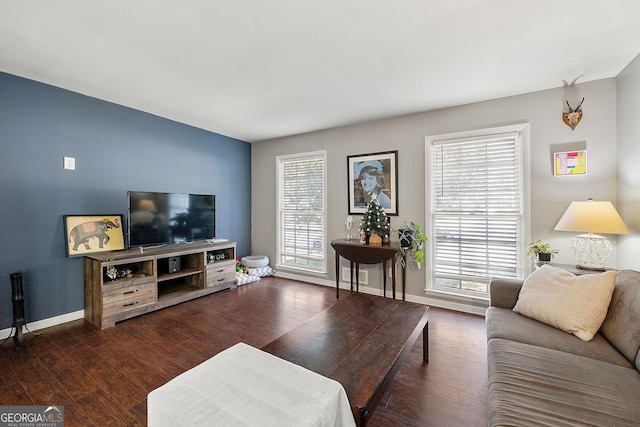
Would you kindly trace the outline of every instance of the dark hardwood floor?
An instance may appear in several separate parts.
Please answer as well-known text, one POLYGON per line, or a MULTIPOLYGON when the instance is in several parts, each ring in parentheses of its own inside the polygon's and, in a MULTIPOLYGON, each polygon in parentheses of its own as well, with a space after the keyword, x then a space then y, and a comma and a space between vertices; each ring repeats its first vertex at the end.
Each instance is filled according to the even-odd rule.
MULTIPOLYGON (((26 346, 16 348, 10 339, 0 349, 0 405, 63 405, 65 413, 65 426, 125 426, 146 425, 146 396, 152 390, 239 341, 260 348, 334 303, 336 289, 277 278, 265 279, 122 322, 112 328, 100 331, 80 320, 38 331, 40 335, 26 334, 26 346)), ((422 364, 422 340, 418 340, 405 364, 401 368, 374 413, 368 426, 486 426, 488 421, 485 329, 483 317, 432 308, 430 312, 430 363, 422 364)))

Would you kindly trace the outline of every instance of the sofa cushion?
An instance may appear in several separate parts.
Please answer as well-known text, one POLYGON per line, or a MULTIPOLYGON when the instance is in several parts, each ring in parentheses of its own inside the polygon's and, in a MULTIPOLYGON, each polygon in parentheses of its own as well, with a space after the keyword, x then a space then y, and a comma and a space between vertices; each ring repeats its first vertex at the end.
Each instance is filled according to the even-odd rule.
MULTIPOLYGON (((640 272, 629 270, 623 270, 618 273, 615 288, 608 313, 601 329, 602 335, 610 342, 633 364, 640 350, 640 272)), ((640 371, 640 363, 636 365, 640 371)))
POLYGON ((487 339, 500 338, 548 348, 570 353, 630 368, 634 366, 600 334, 596 334, 592 340, 588 342, 582 340, 561 330, 518 314, 509 309, 494 307, 489 307, 485 315, 486 321, 487 339))
POLYGON ((519 294, 518 300, 513 310, 523 315, 555 327, 572 334, 585 341, 591 340, 601 326, 606 316, 613 291, 617 272, 611 271, 600 274, 590 274, 577 276, 565 270, 547 265, 544 266, 530 274, 525 280, 519 294))
POLYGON ((533 425, 572 426, 579 425, 636 426, 640 424, 640 407, 637 400, 637 392, 640 388, 640 375, 634 368, 627 368, 555 350, 502 339, 491 339, 488 344, 488 362, 490 401, 490 425, 511 425, 526 426, 533 425))

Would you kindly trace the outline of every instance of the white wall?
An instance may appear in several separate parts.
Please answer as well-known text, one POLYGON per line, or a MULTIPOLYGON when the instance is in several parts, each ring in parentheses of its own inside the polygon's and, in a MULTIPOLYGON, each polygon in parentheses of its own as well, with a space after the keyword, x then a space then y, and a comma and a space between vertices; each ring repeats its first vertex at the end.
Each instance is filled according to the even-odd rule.
MULTIPOLYGON (((350 126, 257 143, 252 145, 252 253, 266 255, 275 260, 276 252, 276 156, 322 149, 327 150, 328 170, 328 240, 345 236, 344 220, 347 215, 347 155, 398 150, 399 172, 399 217, 392 217, 392 228, 400 228, 406 219, 425 224, 425 136, 434 135, 526 122, 530 122, 531 198, 532 238, 550 240, 553 246, 561 250, 555 261, 570 263, 575 261, 567 248, 573 234, 553 231, 554 226, 571 201, 588 199, 616 201, 616 98, 614 78, 578 85, 568 90, 561 88, 350 126), (552 152, 576 146, 586 146, 588 153, 588 174, 584 176, 553 177, 552 152), (575 97, 585 97, 583 120, 574 131, 564 124, 561 117, 565 94, 572 94, 571 104, 576 105, 575 97)), ((407 292, 415 299, 424 297, 427 277, 424 270, 407 272, 407 292)), ((334 251, 328 246, 328 272, 326 276, 309 280, 330 283, 335 280, 334 251)), ((381 266, 371 266, 369 275, 374 287, 382 288, 381 266)), ((616 266, 615 252, 608 264, 616 266)))
POLYGON ((618 268, 640 270, 640 229, 640 122, 638 115, 640 108, 640 56, 638 56, 616 77, 617 99, 618 165, 618 188, 619 210, 631 234, 620 237, 618 268))

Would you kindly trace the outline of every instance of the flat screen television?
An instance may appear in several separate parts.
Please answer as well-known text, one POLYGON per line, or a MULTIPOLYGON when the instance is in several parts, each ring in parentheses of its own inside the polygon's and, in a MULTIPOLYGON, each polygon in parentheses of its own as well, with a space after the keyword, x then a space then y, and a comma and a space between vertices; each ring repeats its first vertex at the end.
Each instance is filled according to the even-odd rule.
POLYGON ((214 195, 167 193, 128 191, 128 247, 149 246, 165 244, 180 243, 210 239, 214 239, 216 235, 216 208, 214 195))

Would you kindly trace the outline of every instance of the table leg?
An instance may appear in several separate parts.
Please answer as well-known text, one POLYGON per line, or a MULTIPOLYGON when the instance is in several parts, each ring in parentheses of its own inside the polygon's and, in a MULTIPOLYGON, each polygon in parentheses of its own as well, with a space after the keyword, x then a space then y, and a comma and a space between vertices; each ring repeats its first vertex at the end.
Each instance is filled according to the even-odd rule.
POLYGON ((386 278, 387 280, 386 272, 387 274, 386 265, 386 260, 384 260, 383 262, 382 260, 383 266, 383 296, 386 297, 386 278))
POLYGON ((392 260, 392 266, 391 264, 392 272, 392 298, 395 299, 396 297, 396 257, 395 254, 392 260))
POLYGON ((429 347, 428 326, 428 320, 423 329, 423 362, 428 363, 429 361, 429 347))
POLYGON ((353 274, 354 262, 350 260, 350 291, 353 292, 353 274))
POLYGON ((401 265, 402 271, 402 300, 405 301, 405 297, 406 279, 406 260, 404 257, 404 253, 402 256, 403 258, 402 263, 403 261, 402 267, 401 265))
POLYGON ((340 275, 339 277, 340 264, 339 260, 340 256, 336 250, 335 256, 336 282, 336 299, 339 300, 339 281, 340 275))
POLYGON ((359 293, 359 263, 357 262, 355 262, 356 276, 356 292, 359 293))

